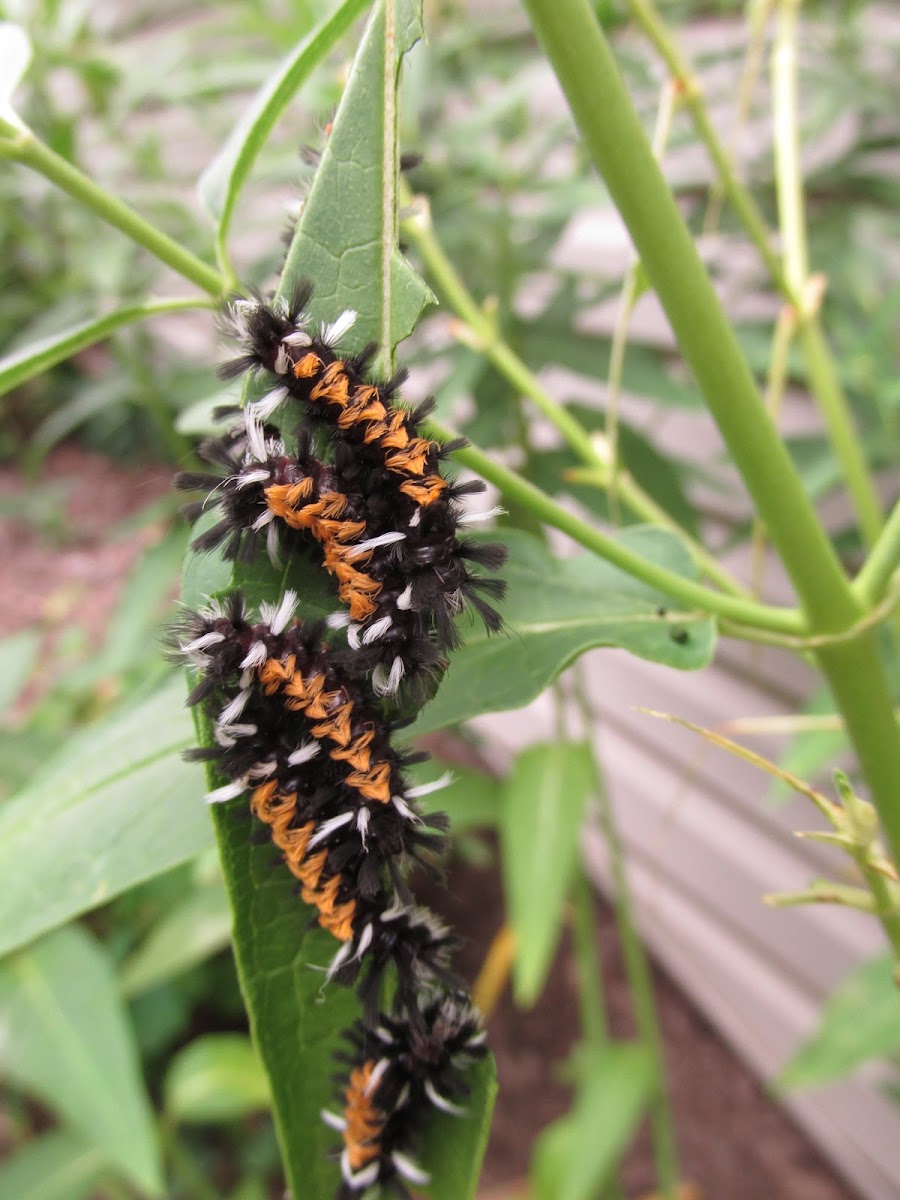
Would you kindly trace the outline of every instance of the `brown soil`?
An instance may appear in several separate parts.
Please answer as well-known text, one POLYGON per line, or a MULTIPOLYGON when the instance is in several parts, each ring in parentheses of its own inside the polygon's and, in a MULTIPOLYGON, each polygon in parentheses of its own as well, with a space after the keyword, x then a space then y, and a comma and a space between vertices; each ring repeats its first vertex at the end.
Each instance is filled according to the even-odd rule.
MULTIPOLYGON (((853 1192, 833 1173, 802 1132, 763 1089, 674 984, 661 972, 655 975, 684 1178, 696 1185, 703 1200, 853 1200, 853 1192)), ((167 491, 167 469, 122 470, 99 456, 65 446, 52 455, 41 476, 65 488, 60 529, 47 538, 22 478, 12 469, 0 467, 0 500, 9 514, 12 499, 17 515, 0 520, 0 596, 3 600, 6 634, 36 624, 52 629, 77 624, 96 640, 113 608, 122 581, 141 548, 143 535, 107 540, 118 521, 167 491)), ((490 1021, 490 1041, 498 1063, 500 1091, 482 1184, 494 1200, 512 1195, 527 1173, 531 1145, 541 1128, 566 1111, 569 1096, 558 1070, 573 1046, 578 1023, 571 954, 564 940, 540 1003, 529 1013, 518 1012, 505 994, 490 1021)), ((467 978, 475 978, 490 939, 502 923, 502 895, 497 873, 459 865, 451 873, 449 892, 436 892, 426 898, 452 922, 466 942, 459 965, 467 978)), ((629 1037, 633 1032, 628 993, 609 907, 598 900, 597 911, 609 1017, 614 1037, 629 1037)), ((654 1179, 646 1129, 628 1155, 623 1177, 628 1196, 639 1197, 652 1190, 654 1179)))

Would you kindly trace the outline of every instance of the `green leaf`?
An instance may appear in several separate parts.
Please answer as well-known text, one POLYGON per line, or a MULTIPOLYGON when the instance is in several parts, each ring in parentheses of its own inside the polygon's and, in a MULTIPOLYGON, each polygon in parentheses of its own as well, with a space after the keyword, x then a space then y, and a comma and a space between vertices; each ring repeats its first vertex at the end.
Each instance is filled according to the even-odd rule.
POLYGON ((190 859, 211 845, 212 835, 200 766, 181 761, 180 752, 194 742, 190 717, 184 708, 184 682, 178 678, 146 700, 99 723, 69 741, 59 754, 0 810, 0 945, 2 954, 106 901, 137 883, 190 859))
POLYGON ((170 601, 185 551, 187 531, 183 525, 175 525, 141 555, 129 575, 113 616, 102 650, 91 663, 96 675, 118 675, 145 659, 158 641, 159 622, 170 601))
POLYGON ((12 1155, 0 1169, 0 1195, 16 1200, 81 1200, 88 1195, 98 1178, 108 1167, 108 1162, 99 1149, 72 1132, 57 1130, 45 1134, 27 1144, 12 1155))
POLYGON ((255 1044, 269 1078, 276 1122, 288 1186, 295 1196, 332 1196, 338 1184, 338 1169, 328 1155, 336 1146, 335 1135, 320 1119, 320 1110, 332 1101, 333 1054, 341 1031, 357 1018, 359 1010, 355 993, 336 984, 324 985, 323 971, 335 953, 339 943, 319 928, 310 929, 311 911, 295 894, 293 878, 281 864, 274 865, 272 844, 249 845, 249 825, 224 806, 214 806, 213 816, 234 918, 233 938, 240 979, 255 1044))
POLYGON ((67 1120, 146 1195, 159 1196, 164 1190, 151 1110, 142 1086, 137 1053, 119 994, 114 972, 104 949, 79 927, 68 925, 0 962, 0 1065, 10 1080, 48 1105, 67 1120))
MULTIPOLYGON (((395 74, 391 67, 386 89, 384 6, 378 3, 368 25, 305 204, 302 216, 287 256, 279 292, 288 294, 296 279, 306 276, 316 284, 310 311, 317 320, 332 320, 347 307, 357 310, 357 321, 347 342, 349 349, 359 349, 372 340, 390 350, 411 333, 433 295, 396 247, 395 147, 396 131, 385 114, 385 96, 395 94, 395 74)), ((421 0, 396 0, 392 6, 397 63, 422 35, 421 0)))
POLYGON ((513 978, 516 1003, 528 1008, 538 1000, 554 955, 563 917, 564 904, 578 868, 579 837, 587 800, 597 780, 591 748, 588 744, 556 743, 531 746, 517 757, 503 790, 500 832, 507 911, 517 941, 513 978))
POLYGON ((369 0, 344 0, 314 30, 302 39, 263 85, 239 120, 223 147, 204 172, 198 183, 198 193, 202 202, 218 226, 218 242, 224 246, 237 199, 248 178, 254 162, 283 111, 315 67, 320 63, 361 13, 369 7, 369 0))
POLYGON ((41 643, 41 633, 35 630, 26 630, 3 639, 0 643, 0 716, 3 716, 18 697, 28 681, 37 662, 41 643))
MULTIPOLYGON (((32 50, 28 35, 22 27, 11 22, 0 22, 0 120, 21 129, 26 128, 12 106, 12 98, 32 59, 32 50)), ((8 131, 1 131, 4 135, 8 131)))
POLYGON ((120 984, 123 994, 130 998, 161 984, 203 961, 230 944, 232 916, 224 886, 217 884, 194 891, 166 914, 152 930, 144 942, 123 964, 119 971, 120 984))
POLYGON ((887 954, 864 965, 847 978, 827 1001, 817 1031, 800 1048, 776 1081, 785 1090, 821 1085, 836 1080, 867 1060, 900 1053, 900 996, 893 978, 893 961, 887 954))
POLYGON ((147 301, 140 304, 124 306, 102 317, 68 328, 5 356, 0 361, 0 397, 23 383, 44 373, 81 350, 106 338, 123 326, 162 313, 208 307, 208 301, 199 298, 147 301))
POLYGON ((593 1200, 609 1177, 642 1117, 654 1088, 654 1067, 647 1048, 639 1045, 613 1043, 595 1052, 571 1113, 546 1128, 536 1143, 531 1172, 535 1200, 593 1200))
MULTIPOLYGON (((310 929, 310 912, 296 897, 293 878, 283 869, 271 871, 272 847, 248 845, 247 827, 232 820, 227 810, 216 809, 213 814, 233 915, 235 952, 254 1039, 270 1080, 275 1119, 289 1188, 295 1196, 329 1196, 337 1186, 338 1172, 333 1153, 339 1141, 320 1119, 320 1109, 332 1101, 333 1054, 340 1034, 359 1012, 355 994, 331 984, 323 996, 322 969, 336 953, 336 942, 318 928, 310 929)), ((360 345, 374 337, 385 351, 410 332, 430 294, 396 249, 393 98, 396 61, 421 35, 420 4, 402 0, 392 7, 394 28, 386 39, 383 6, 377 8, 366 31, 303 212, 282 277, 280 293, 289 292, 298 277, 309 276, 317 284, 311 312, 316 320, 331 320, 347 307, 358 311, 354 335, 360 345), (391 102, 385 117, 385 95, 391 102)), ((298 589, 304 619, 323 614, 335 608, 334 586, 323 571, 312 571, 302 563, 280 573, 261 562, 236 569, 233 580, 254 604, 277 597, 287 585, 298 589)), ((455 1169, 470 1178, 478 1173, 474 1153, 483 1151, 484 1132, 480 1124, 474 1141, 470 1123, 449 1121, 444 1142, 451 1156, 462 1159, 455 1169)), ((190 561, 185 588, 190 603, 223 587, 223 565, 212 556, 190 561)), ((479 1074, 471 1102, 472 1114, 487 1112, 490 1101, 490 1081, 479 1074)))
POLYGON ((428 1200, 474 1200, 491 1125, 491 1121, 497 1090, 496 1072, 493 1058, 489 1055, 472 1069, 470 1080, 471 1094, 466 1103, 466 1112, 461 1117, 432 1113, 424 1132, 420 1161, 431 1176, 431 1182, 427 1190, 428 1200))
MULTIPOLYGON (((504 532, 511 558, 502 573, 510 588, 501 609, 507 630, 489 637, 480 625, 464 628, 465 644, 454 656, 437 695, 424 710, 412 731, 417 735, 466 720, 478 714, 522 707, 537 696, 584 651, 599 646, 618 646, 642 658, 687 671, 708 665, 715 645, 715 623, 703 614, 672 611, 667 597, 597 557, 583 553, 560 561, 535 539, 515 531, 504 532)), ((697 573, 681 540, 669 532, 648 526, 630 528, 617 539, 643 556, 691 579, 697 573)))
POLYGON ((197 1038, 179 1052, 170 1065, 164 1085, 165 1108, 168 1116, 179 1123, 201 1124, 226 1122, 238 1119, 269 1107, 270 1099, 267 1077, 248 1037, 236 1034, 214 1034, 197 1038))

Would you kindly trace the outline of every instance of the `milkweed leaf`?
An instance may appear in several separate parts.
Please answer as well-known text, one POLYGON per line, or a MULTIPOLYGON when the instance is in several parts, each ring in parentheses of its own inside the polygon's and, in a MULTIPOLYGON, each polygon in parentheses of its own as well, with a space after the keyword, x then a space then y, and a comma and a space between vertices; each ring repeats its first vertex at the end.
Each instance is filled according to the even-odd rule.
POLYGON ((518 756, 504 785, 500 831, 507 909, 515 936, 516 952, 513 976, 515 1000, 522 1006, 531 1006, 540 995, 554 954, 566 900, 578 868, 579 836, 587 800, 597 781, 592 751, 588 744, 559 743, 532 745, 518 756))
POLYGON ((103 947, 79 926, 66 926, 0 962, 0 1065, 8 1078, 59 1113, 147 1196, 163 1195, 162 1170, 151 1110, 141 1081, 137 1052, 110 961, 103 947))
MULTIPOLYGON (((710 663, 715 644, 715 622, 703 613, 677 611, 666 596, 593 555, 581 554, 565 559, 555 558, 535 537, 516 531, 503 531, 511 556, 504 570, 509 595, 500 607, 506 630, 490 637, 481 626, 466 626, 464 647, 454 655, 441 687, 413 727, 413 735, 428 732, 486 713, 522 707, 536 697, 568 666, 587 650, 597 647, 619 647, 648 660, 684 670, 696 670, 710 663)), ((682 541, 674 533, 643 525, 623 532, 618 539, 642 555, 691 579, 697 574, 682 541)))
POLYGON ((106 902, 131 887, 192 858, 212 844, 212 826, 203 800, 203 772, 197 764, 184 763, 179 754, 194 741, 191 720, 183 705, 184 692, 181 679, 174 679, 152 696, 98 723, 72 738, 58 754, 0 809, 0 871, 5 884, 0 891, 0 955, 31 941, 34 937, 106 902))
POLYGON ((319 25, 303 38, 265 82, 239 120, 222 148, 203 173, 198 183, 198 195, 218 226, 217 240, 223 246, 227 238, 235 206, 256 158, 285 108, 307 78, 354 22, 369 6, 370 0, 343 0, 319 25))

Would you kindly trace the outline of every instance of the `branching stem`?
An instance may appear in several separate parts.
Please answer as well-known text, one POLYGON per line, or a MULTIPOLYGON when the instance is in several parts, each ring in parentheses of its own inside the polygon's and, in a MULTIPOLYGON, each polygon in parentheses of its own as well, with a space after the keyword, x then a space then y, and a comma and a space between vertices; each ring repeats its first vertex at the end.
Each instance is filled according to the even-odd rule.
MULTIPOLYGON (((487 357, 499 372, 555 426, 569 446, 592 473, 582 480, 604 489, 611 489, 615 469, 608 453, 603 453, 585 428, 548 393, 537 378, 499 335, 495 323, 478 305, 465 286, 434 234, 427 211, 421 203, 416 204, 406 190, 402 195, 403 205, 410 213, 402 223, 403 234, 419 251, 431 282, 464 324, 468 332, 466 340, 487 357)), ((734 596, 745 596, 749 594, 711 554, 656 503, 627 472, 618 472, 615 491, 627 508, 640 519, 674 530, 685 541, 698 568, 725 591, 734 596)))
MULTIPOLYGON (((472 445, 455 453, 454 458, 497 487, 501 494, 529 510, 543 522, 565 533, 577 542, 643 582, 662 591, 686 607, 730 618, 739 623, 782 634, 801 636, 806 632, 803 620, 797 610, 772 607, 713 591, 643 557, 580 519, 520 475, 497 462, 472 445)), ((428 421, 427 434, 441 441, 451 440, 456 434, 434 421, 428 421)))
POLYGON ((19 130, 0 122, 0 156, 21 163, 34 169, 135 242, 145 248, 179 274, 218 300, 229 290, 225 277, 144 219, 126 204, 98 185, 76 167, 44 144, 30 130, 19 130))
MULTIPOLYGON (((560 81, 580 131, 620 213, 713 416, 796 589, 809 625, 806 633, 815 637, 845 632, 868 615, 848 581, 789 456, 764 407, 743 354, 670 191, 651 152, 608 45, 588 0, 523 0, 537 34, 560 81)), ((900 735, 893 718, 889 689, 873 630, 864 630, 854 639, 821 647, 815 654, 842 713, 895 856, 900 860, 900 809, 896 789, 896 763, 900 758, 900 735)))

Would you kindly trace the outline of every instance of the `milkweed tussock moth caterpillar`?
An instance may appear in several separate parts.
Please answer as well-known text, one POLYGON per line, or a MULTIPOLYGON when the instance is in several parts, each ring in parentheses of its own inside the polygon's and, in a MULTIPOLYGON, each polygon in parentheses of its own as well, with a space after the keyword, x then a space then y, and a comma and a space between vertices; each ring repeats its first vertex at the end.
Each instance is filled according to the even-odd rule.
POLYGON ((442 474, 442 463, 465 439, 442 446, 419 432, 433 402, 409 410, 396 399, 406 373, 380 384, 365 378, 375 347, 344 357, 337 348, 356 318, 350 310, 313 333, 304 311, 312 289, 302 283, 287 302, 235 301, 222 320, 243 351, 221 370, 225 379, 249 370, 276 376, 269 394, 247 406, 231 430, 202 444, 201 455, 215 471, 181 474, 177 486, 207 494, 185 511, 194 519, 206 508, 218 509, 218 522, 194 540, 195 550, 221 549, 226 558, 249 560, 262 539, 272 563, 310 553, 334 577, 344 610, 308 627, 295 620, 296 597, 290 592, 252 618, 238 593, 185 616, 175 635, 178 656, 200 676, 188 703, 202 706, 212 726, 212 746, 191 752, 228 781, 207 796, 213 804, 249 797, 250 812, 263 824, 320 925, 339 942, 325 978, 358 985, 366 1018, 350 1032, 349 1076, 342 1083, 343 1114, 322 1114, 343 1133, 341 1200, 358 1197, 374 1185, 387 1184, 403 1196, 429 1179, 412 1155, 428 1108, 456 1114, 467 1092, 464 1073, 485 1050, 476 1015, 450 968, 454 938, 430 912, 415 905, 404 878, 415 862, 433 867, 447 823, 442 816, 423 816, 418 800, 442 782, 410 788, 404 768, 427 756, 397 751, 391 737, 404 722, 390 721, 382 705, 403 688, 419 699, 461 640, 455 617, 469 608, 493 634, 502 627, 491 601, 503 598, 505 585, 480 573, 500 569, 507 551, 464 535, 465 527, 494 514, 466 515, 463 498, 484 488, 480 481, 457 483, 442 474), (301 425, 289 441, 272 420, 289 399, 300 409, 301 425), (389 970, 397 982, 392 1013, 376 1016, 382 981, 389 970), (325 632, 344 631, 346 649, 327 644, 325 632))
POLYGON ((279 376, 277 388, 245 410, 244 423, 201 446, 201 455, 225 475, 183 474, 175 481, 181 489, 207 491, 207 498, 185 510, 194 519, 206 506, 219 506, 219 522, 194 541, 200 551, 221 546, 227 558, 252 557, 255 542, 264 534, 270 559, 279 563, 282 553, 305 544, 318 544, 325 568, 335 577, 345 611, 332 617, 332 628, 345 628, 349 646, 363 654, 378 694, 395 695, 404 679, 421 693, 423 680, 437 672, 460 640, 454 617, 469 608, 477 612, 490 633, 501 629, 501 619, 489 601, 503 598, 504 582, 482 576, 474 567, 494 573, 506 559, 506 548, 461 535, 465 527, 495 514, 465 514, 462 499, 484 489, 481 481, 451 482, 440 473, 441 463, 463 440, 442 447, 416 432, 433 402, 408 410, 395 401, 403 373, 381 386, 364 380, 374 347, 353 358, 339 358, 336 344, 352 323, 352 312, 312 336, 302 310, 310 295, 305 284, 281 307, 241 301, 231 306, 228 323, 246 351, 223 369, 226 377, 250 368, 279 376), (278 431, 265 423, 290 396, 302 403, 303 423, 290 451, 278 431), (323 431, 332 449, 328 463, 312 455, 310 429, 323 431))
POLYGON ((413 905, 404 880, 404 870, 415 861, 433 866, 447 822, 441 814, 423 817, 418 799, 448 781, 410 787, 403 768, 428 756, 396 751, 390 738, 399 725, 383 718, 350 656, 324 644, 321 623, 308 627, 293 619, 297 596, 288 591, 277 605, 261 605, 260 621, 252 621, 239 593, 185 616, 174 634, 178 655, 201 676, 187 702, 201 705, 213 724, 214 746, 188 752, 190 757, 211 762, 229 782, 207 794, 210 803, 224 803, 249 795, 250 810, 268 829, 305 902, 314 907, 318 923, 340 942, 327 974, 349 984, 363 971, 360 989, 366 1003, 376 1000, 380 980, 389 963, 397 968, 401 996, 412 999, 423 982, 450 979, 451 934, 429 912, 413 905))
POLYGON ((476 1012, 464 992, 449 992, 426 997, 420 1007, 393 1015, 381 1014, 377 1022, 358 1022, 345 1036, 349 1050, 337 1056, 347 1070, 338 1082, 341 1111, 321 1114, 328 1125, 342 1133, 341 1167, 343 1180, 337 1200, 352 1200, 377 1184, 389 1186, 403 1198, 410 1197, 407 1185, 425 1188, 431 1179, 412 1155, 430 1108, 453 1115, 463 1114, 468 1091, 466 1075, 471 1066, 486 1054, 485 1037, 476 1012))

